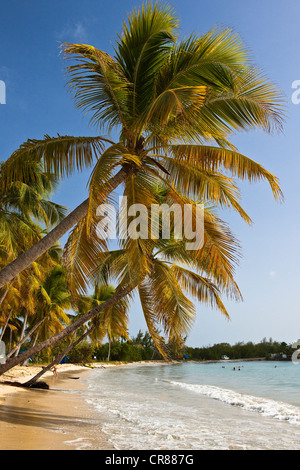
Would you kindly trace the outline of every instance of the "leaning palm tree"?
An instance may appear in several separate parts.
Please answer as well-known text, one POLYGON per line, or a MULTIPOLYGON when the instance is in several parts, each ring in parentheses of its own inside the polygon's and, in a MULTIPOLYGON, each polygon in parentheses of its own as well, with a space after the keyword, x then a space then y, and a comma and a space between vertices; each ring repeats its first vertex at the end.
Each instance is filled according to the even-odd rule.
MULTIPOLYGON (((183 234, 178 240, 175 231, 174 218, 171 224, 171 233, 167 239, 162 236, 163 223, 162 218, 157 222, 158 226, 159 236, 152 238, 144 237, 132 238, 128 237, 120 241, 120 249, 107 252, 97 259, 98 266, 91 274, 98 283, 113 281, 118 284, 119 288, 131 285, 139 297, 148 329, 156 347, 163 357, 167 357, 165 339, 158 333, 162 328, 170 343, 179 342, 182 336, 186 336, 192 327, 195 317, 195 306, 190 297, 217 309, 227 318, 230 317, 221 298, 223 294, 237 300, 241 300, 242 296, 234 278, 234 272, 240 256, 239 244, 227 225, 215 215, 211 208, 205 207, 203 213, 203 245, 193 250, 186 250, 187 239, 183 234)), ((156 194, 156 202, 166 202, 170 207, 173 202, 173 191, 169 188, 155 188, 150 195, 156 194)), ((79 252, 80 260, 78 264, 83 265, 89 253, 94 253, 93 246, 87 246, 85 252, 79 252)), ((144 205, 149 206, 153 203, 153 197, 147 200, 145 192, 139 193, 144 205)), ((184 198, 184 203, 195 203, 190 199, 184 198)), ((176 199, 180 200, 181 195, 176 192, 176 199)), ((184 214, 182 213, 182 225, 184 225, 184 214)), ((132 191, 135 196, 138 191, 132 191)))
MULTIPOLYGON (((240 291, 234 279, 234 272, 239 254, 239 247, 237 241, 225 224, 206 208, 204 219, 204 240, 203 247, 196 251, 186 252, 184 241, 174 243, 170 240, 138 240, 126 239, 120 251, 106 252, 96 258, 94 270, 90 271, 89 280, 84 276, 85 282, 107 283, 111 279, 117 286, 114 295, 74 320, 71 324, 53 336, 41 342, 22 354, 17 358, 13 358, 6 364, 0 365, 0 375, 21 362, 64 339, 94 318, 101 312, 108 312, 117 305, 120 300, 127 297, 129 302, 137 289, 141 292, 141 297, 145 298, 145 316, 149 330, 162 354, 166 356, 163 340, 157 332, 156 324, 161 320, 156 314, 151 305, 146 303, 147 278, 151 273, 154 266, 155 256, 159 256, 159 250, 163 249, 166 257, 164 269, 166 269, 170 260, 175 260, 177 264, 183 264, 196 272, 193 282, 202 284, 202 295, 200 286, 197 294, 195 286, 192 295, 198 295, 197 299, 218 308, 223 314, 228 315, 225 307, 220 299, 221 292, 231 296, 235 299, 241 299, 240 291), (197 270, 200 277, 196 280, 197 270)), ((175 331, 174 338, 180 331, 184 335, 191 327, 194 316, 194 307, 182 290, 183 286, 177 280, 178 294, 169 305, 163 325, 167 334, 171 335, 175 331)), ((89 260, 97 251, 97 238, 92 238, 89 244, 84 244, 76 254, 75 264, 84 267, 86 263, 90 266, 89 260)), ((158 269, 155 279, 158 285, 165 275, 166 290, 171 287, 175 274, 158 269), (161 278, 157 276, 160 272, 161 278)), ((72 244, 68 243, 70 249, 66 253, 72 260, 72 244)), ((80 291, 75 292, 76 300, 80 302, 80 291)), ((191 283, 193 278, 191 272, 190 277, 191 283)), ((78 282, 74 282, 74 290, 78 282)))
POLYGON ((86 242, 94 222, 96 206, 107 200, 112 191, 122 183, 126 183, 135 174, 142 172, 159 177, 167 183, 198 192, 198 197, 206 196, 222 205, 234 207, 249 223, 250 219, 239 205, 236 196, 237 186, 224 173, 251 181, 265 179, 270 185, 276 199, 282 197, 277 178, 256 162, 238 152, 229 140, 233 132, 259 128, 269 132, 282 127, 281 94, 253 63, 247 49, 237 35, 228 29, 214 29, 200 36, 192 35, 186 39, 179 39, 178 19, 170 7, 147 3, 131 14, 115 44, 115 55, 111 56, 99 49, 85 44, 63 44, 62 49, 65 58, 72 61, 67 67, 68 82, 77 106, 91 115, 91 121, 103 134, 113 132, 118 136, 115 140, 105 137, 46 136, 40 140, 27 140, 4 164, 4 176, 0 183, 3 188, 30 170, 31 161, 40 162, 58 177, 70 175, 73 171, 93 167, 88 187, 89 196, 46 236, 0 272, 0 288, 28 266, 78 223, 77 231, 82 243, 86 242))
MULTIPOLYGON (((129 303, 125 297, 113 305, 94 317, 92 319, 81 334, 76 338, 74 330, 75 339, 72 339, 66 349, 57 355, 51 363, 23 385, 29 387, 34 384, 48 371, 54 366, 60 363, 65 356, 75 347, 88 337, 94 342, 102 342, 106 335, 111 339, 119 336, 128 337, 127 329, 128 323, 128 315, 127 317, 129 303)), ((77 306, 79 312, 79 316, 86 314, 92 308, 100 306, 107 300, 112 298, 116 289, 113 285, 101 284, 103 285, 95 285, 94 292, 91 296, 82 297, 78 299, 77 306)))
POLYGON ((8 360, 12 355, 18 356, 22 344, 34 333, 48 337, 61 330, 65 324, 68 324, 69 320, 63 309, 70 308, 70 294, 66 288, 65 277, 63 270, 56 262, 46 263, 41 258, 40 263, 34 262, 32 267, 26 270, 26 276, 20 275, 18 279, 13 282, 5 299, 2 306, 2 315, 7 318, 7 323, 12 318, 18 318, 21 322, 21 326, 17 343, 9 352, 6 357, 8 360))
MULTIPOLYGON (((176 260, 176 256, 165 253, 167 246, 163 247, 158 254, 154 254, 149 262, 149 271, 141 279, 135 289, 139 297, 147 327, 156 348, 164 358, 168 358, 167 342, 172 343, 180 342, 182 336, 188 335, 194 322, 196 314, 195 304, 190 297, 201 303, 207 304, 211 307, 216 308, 228 319, 229 315, 221 297, 222 290, 209 278, 185 266, 171 261, 171 259, 176 260), (162 328, 163 334, 159 333, 162 328)), ((106 272, 110 263, 114 264, 113 270, 115 275, 116 267, 123 271, 128 263, 127 250, 118 250, 114 252, 110 252, 106 261, 105 270, 106 272)), ((186 259, 186 263, 195 268, 195 263, 186 259)))

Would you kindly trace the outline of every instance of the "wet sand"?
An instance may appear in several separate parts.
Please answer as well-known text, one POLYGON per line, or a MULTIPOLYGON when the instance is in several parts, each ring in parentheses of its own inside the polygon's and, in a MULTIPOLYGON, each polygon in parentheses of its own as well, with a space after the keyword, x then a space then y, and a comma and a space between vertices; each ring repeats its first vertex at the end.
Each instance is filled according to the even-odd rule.
POLYGON ((0 385, 0 450, 104 450, 113 448, 109 443, 106 435, 101 432, 101 415, 96 417, 85 401, 75 394, 68 393, 64 390, 84 389, 84 376, 90 372, 83 367, 77 369, 73 367, 69 370, 64 370, 58 374, 58 378, 48 374, 43 380, 49 384, 51 390, 31 389, 26 389, 0 385))

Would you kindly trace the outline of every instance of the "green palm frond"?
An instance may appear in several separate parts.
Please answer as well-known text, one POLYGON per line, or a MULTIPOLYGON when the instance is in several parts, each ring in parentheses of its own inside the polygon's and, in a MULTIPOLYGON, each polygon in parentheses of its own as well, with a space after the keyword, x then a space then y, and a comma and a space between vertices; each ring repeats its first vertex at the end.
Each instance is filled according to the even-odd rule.
POLYGON ((52 137, 45 135, 44 139, 30 139, 25 142, 16 150, 12 154, 2 165, 1 180, 1 186, 5 188, 13 181, 23 181, 34 180, 35 176, 33 162, 42 162, 46 172, 52 173, 57 177, 61 177, 70 175, 76 170, 80 171, 91 166, 97 155, 100 155, 104 148, 104 144, 108 140, 102 137, 85 137, 63 136, 52 137))
POLYGON ((91 123, 98 125, 103 128, 106 124, 109 130, 116 126, 120 125, 126 128, 128 116, 127 103, 127 95, 131 88, 131 84, 127 80, 123 73, 119 63, 106 53, 89 45, 65 43, 62 48, 65 58, 69 60, 75 60, 75 64, 67 66, 66 69, 68 76, 68 85, 73 93, 76 105, 80 108, 92 113, 91 123))
POLYGON ((142 281, 138 287, 139 296, 143 312, 147 327, 156 348, 162 356, 163 358, 167 358, 167 354, 165 341, 163 336, 160 334, 159 329, 160 326, 159 321, 157 314, 154 309, 153 301, 153 297, 152 286, 146 281, 142 281))
MULTIPOLYGON (((160 176, 160 178, 170 189, 170 193, 177 194, 177 203, 181 198, 183 204, 188 202, 187 197, 180 197, 176 188, 180 188, 183 193, 192 198, 200 201, 206 201, 221 207, 230 207, 237 211, 240 215, 247 223, 251 224, 251 219, 239 203, 240 195, 239 190, 232 178, 225 176, 221 173, 204 170, 199 170, 197 166, 163 156, 161 162, 169 175, 165 177, 160 176)), ((155 172, 158 177, 158 172, 152 169, 151 172, 155 172)))
POLYGON ((132 92, 129 99, 131 117, 130 124, 134 122, 135 118, 148 106, 152 99, 155 83, 154 78, 168 58, 171 48, 176 38, 178 24, 178 20, 170 7, 145 2, 138 11, 136 8, 128 17, 128 22, 123 24, 123 30, 117 41, 116 52, 116 58, 121 67, 123 74, 132 86, 132 92))

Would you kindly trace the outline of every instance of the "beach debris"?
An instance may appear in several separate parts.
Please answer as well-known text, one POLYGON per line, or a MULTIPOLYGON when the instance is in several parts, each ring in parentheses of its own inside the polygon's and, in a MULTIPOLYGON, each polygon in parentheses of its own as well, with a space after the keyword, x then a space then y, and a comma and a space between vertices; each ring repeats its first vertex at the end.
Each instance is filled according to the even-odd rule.
POLYGON ((42 381, 38 381, 29 386, 29 388, 41 389, 45 389, 49 390, 50 387, 49 386, 46 382, 42 381))
POLYGON ((1 383, 5 384, 3 385, 8 385, 16 387, 31 388, 45 389, 49 389, 50 388, 48 384, 45 382, 41 381, 31 384, 33 385, 28 386, 25 384, 19 382, 5 381, 1 383))

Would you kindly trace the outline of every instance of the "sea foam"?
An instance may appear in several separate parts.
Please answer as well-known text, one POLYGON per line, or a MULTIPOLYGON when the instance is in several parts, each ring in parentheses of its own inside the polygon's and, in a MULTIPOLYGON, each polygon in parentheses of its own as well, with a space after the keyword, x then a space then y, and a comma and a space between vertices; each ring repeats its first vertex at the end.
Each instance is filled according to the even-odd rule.
POLYGON ((300 425, 300 409, 292 405, 282 402, 255 396, 244 394, 228 389, 221 388, 216 386, 207 385, 191 384, 173 381, 169 381, 170 384, 218 400, 233 406, 237 406, 249 411, 253 411, 258 412, 266 416, 281 420, 288 421, 293 424, 300 425))

